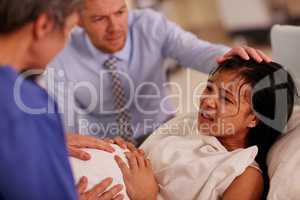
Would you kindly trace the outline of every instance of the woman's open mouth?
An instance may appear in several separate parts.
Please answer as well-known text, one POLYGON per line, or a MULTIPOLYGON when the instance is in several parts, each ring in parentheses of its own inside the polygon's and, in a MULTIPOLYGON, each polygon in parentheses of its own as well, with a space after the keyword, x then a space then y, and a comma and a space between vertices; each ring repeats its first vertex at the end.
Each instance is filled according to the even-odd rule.
POLYGON ((200 117, 206 121, 210 121, 210 122, 214 121, 214 118, 210 115, 206 113, 202 112, 201 112, 200 116, 202 116, 200 117))

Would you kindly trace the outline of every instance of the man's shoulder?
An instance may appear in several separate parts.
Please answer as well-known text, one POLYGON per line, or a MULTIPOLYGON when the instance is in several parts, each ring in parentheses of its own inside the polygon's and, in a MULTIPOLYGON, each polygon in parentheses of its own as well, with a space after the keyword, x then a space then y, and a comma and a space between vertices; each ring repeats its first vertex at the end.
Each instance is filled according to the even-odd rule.
POLYGON ((75 27, 72 31, 69 37, 69 39, 64 48, 48 65, 48 66, 58 68, 64 68, 64 65, 68 65, 73 63, 74 61, 76 64, 76 58, 80 58, 84 56, 88 51, 86 51, 85 36, 85 30, 80 27, 75 27))
POLYGON ((163 19, 164 21, 164 17, 162 14, 155 11, 151 9, 136 9, 131 11, 130 10, 130 14, 129 21, 131 26, 144 25, 142 24, 149 26, 149 22, 151 26, 153 23, 157 23, 162 22, 163 19), (147 24, 148 22, 148 25, 147 24))
POLYGON ((67 44, 64 49, 63 52, 68 53, 81 50, 86 48, 86 33, 84 29, 78 26, 71 31, 70 37, 67 44))
POLYGON ((0 103, 0 115, 5 116, 1 121, 3 122, 4 118, 8 122, 15 122, 23 119, 33 110, 37 111, 38 108, 47 108, 50 100, 47 92, 32 81, 17 79, 19 80, 13 80, 9 83, 5 84, 5 88, 0 86, 0 96, 2 96, 0 103))
POLYGON ((162 14, 152 9, 146 8, 148 9, 134 9, 130 11, 130 15, 131 14, 135 17, 147 17, 145 18, 149 17, 147 18, 157 17, 161 17, 162 15, 162 14))
POLYGON ((81 27, 79 26, 77 26, 73 28, 71 32, 70 37, 69 43, 74 43, 74 41, 81 40, 83 39, 85 34, 85 30, 81 27))
POLYGON ((163 15, 162 14, 150 9, 143 9, 139 10, 134 10, 130 11, 129 24, 129 29, 132 33, 133 35, 135 34, 139 34, 138 38, 143 38, 147 41, 151 40, 155 41, 159 41, 159 43, 161 43, 160 41, 164 40, 164 34, 163 30, 165 27, 166 22, 167 24, 167 18, 163 15))

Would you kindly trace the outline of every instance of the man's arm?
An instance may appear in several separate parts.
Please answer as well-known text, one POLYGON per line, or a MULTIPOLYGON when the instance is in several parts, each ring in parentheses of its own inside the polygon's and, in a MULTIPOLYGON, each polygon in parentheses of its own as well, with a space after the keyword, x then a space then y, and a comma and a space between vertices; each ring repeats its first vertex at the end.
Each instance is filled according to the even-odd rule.
POLYGON ((178 61, 180 65, 186 67, 190 67, 203 72, 208 73, 212 70, 212 68, 217 66, 216 58, 223 55, 231 49, 225 46, 211 43, 200 39, 195 35, 182 29, 181 27, 168 19, 162 15, 151 11, 147 11, 153 20, 151 29, 154 30, 150 32, 154 39, 154 41, 159 41, 162 45, 162 53, 164 57, 170 57, 178 61))
POLYGON ((211 72, 217 65, 234 56, 239 56, 247 60, 248 59, 252 58, 259 62, 265 61, 268 62, 272 60, 261 51, 247 46, 230 48, 223 45, 215 44, 202 40, 195 35, 191 33, 184 30, 176 24, 170 21, 165 17, 159 14, 152 11, 147 11, 149 19, 147 19, 152 26, 149 32, 152 37, 153 41, 160 42, 162 45, 162 53, 164 57, 170 57, 178 61, 182 66, 194 68, 195 69, 207 73, 211 72))

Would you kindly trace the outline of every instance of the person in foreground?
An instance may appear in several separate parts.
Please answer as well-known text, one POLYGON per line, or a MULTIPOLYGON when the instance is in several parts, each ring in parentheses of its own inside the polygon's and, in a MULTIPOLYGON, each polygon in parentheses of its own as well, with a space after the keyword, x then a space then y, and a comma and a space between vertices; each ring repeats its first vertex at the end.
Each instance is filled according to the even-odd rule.
POLYGON ((266 162, 266 156, 270 148, 283 131, 293 111, 294 101, 296 92, 295 85, 289 73, 276 63, 258 63, 252 59, 248 61, 235 57, 220 65, 209 77, 206 87, 201 97, 198 115, 187 116, 172 120, 156 131, 141 147, 146 153, 135 152, 126 154, 128 161, 128 166, 118 155, 115 158, 122 172, 128 195, 132 200, 149 199, 230 199, 257 200, 265 198, 268 191, 268 178, 266 162))
MULTIPOLYGON (((0 97, 0 161, 0 200, 19 200, 23 199, 34 200, 74 200, 78 198, 68 158, 68 153, 66 149, 63 128, 55 103, 42 88, 37 85, 32 79, 26 78, 30 70, 43 70, 48 63, 63 47, 73 26, 77 23, 78 19, 76 8, 79 1, 73 0, 0 0, 0 97), (49 108, 49 104, 53 106, 51 110, 41 110, 40 108, 49 108), (39 109, 39 114, 32 111, 39 109)), ((119 200, 123 197, 117 194, 123 187, 118 185, 106 190, 112 183, 111 177, 106 179, 89 191, 85 191, 87 179, 83 177, 78 185, 79 200, 110 199, 119 200)))

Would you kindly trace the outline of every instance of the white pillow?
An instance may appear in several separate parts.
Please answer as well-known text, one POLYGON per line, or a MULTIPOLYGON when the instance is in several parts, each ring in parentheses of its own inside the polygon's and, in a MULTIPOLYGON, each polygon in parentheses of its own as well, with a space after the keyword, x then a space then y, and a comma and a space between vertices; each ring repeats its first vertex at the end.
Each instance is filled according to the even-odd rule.
POLYGON ((126 162, 128 161, 125 157, 124 152, 121 148, 116 145, 112 145, 116 151, 114 153, 110 153, 94 149, 83 149, 91 155, 91 160, 87 161, 82 161, 74 158, 70 158, 71 165, 76 183, 79 181, 82 176, 86 176, 88 179, 88 190, 89 190, 106 178, 110 177, 113 178, 113 182, 111 186, 118 184, 123 185, 123 189, 120 193, 124 195, 124 200, 129 200, 127 195, 126 190, 121 171, 118 166, 114 159, 114 155, 118 155, 126 162))
POLYGON ((267 158, 268 170, 270 178, 270 190, 268 196, 268 200, 280 200, 284 199, 293 200, 298 200, 300 197, 299 183, 300 177, 300 108, 297 107, 290 120, 287 127, 286 133, 274 144, 269 153, 267 158))

